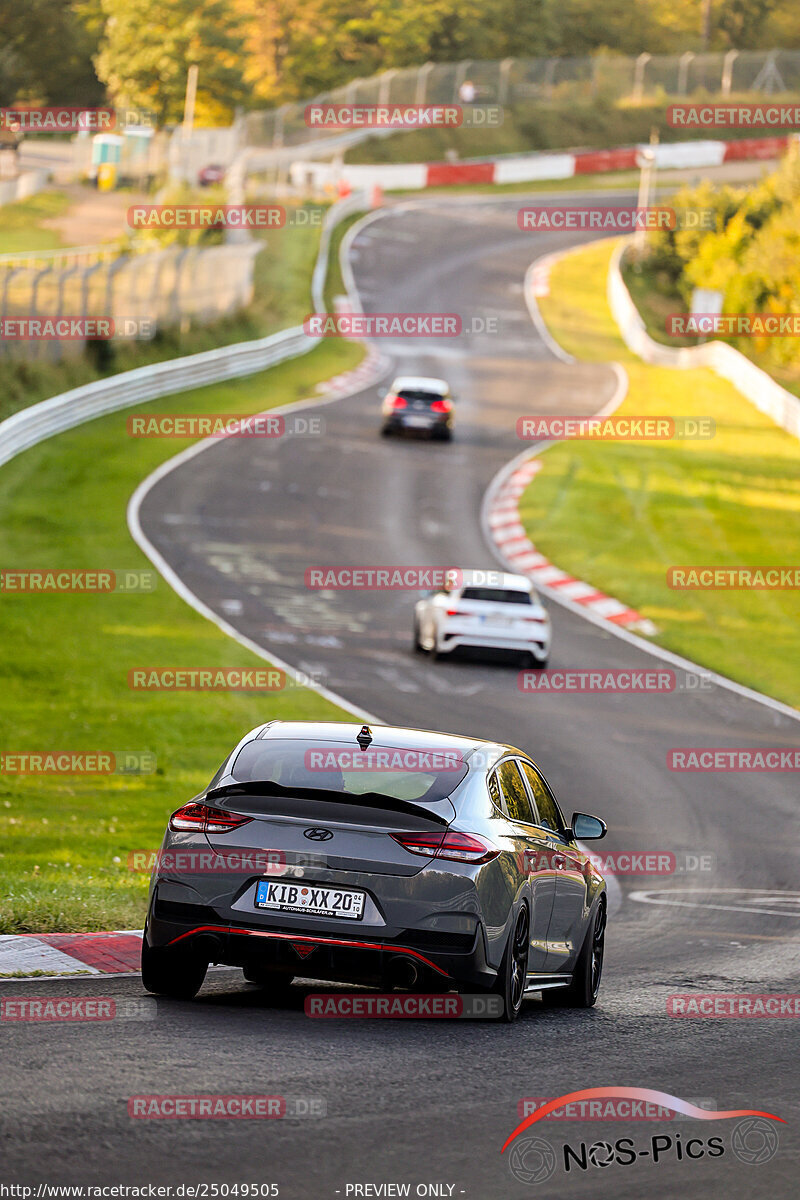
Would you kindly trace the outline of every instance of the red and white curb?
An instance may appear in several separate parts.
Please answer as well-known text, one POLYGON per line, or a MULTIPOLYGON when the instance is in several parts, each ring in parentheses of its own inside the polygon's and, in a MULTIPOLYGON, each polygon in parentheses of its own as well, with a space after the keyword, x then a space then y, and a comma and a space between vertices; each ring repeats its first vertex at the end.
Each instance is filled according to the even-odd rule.
POLYGON ((516 465, 493 494, 486 516, 489 535, 499 555, 514 573, 526 575, 535 585, 569 600, 600 618, 633 631, 653 635, 656 631, 655 626, 635 610, 620 601, 605 594, 591 584, 575 578, 552 563, 538 551, 528 537, 520 519, 518 503, 521 496, 543 465, 539 458, 533 458, 516 465))
POLYGON ((387 373, 392 361, 372 346, 368 344, 366 356, 358 366, 349 371, 333 377, 318 386, 318 392, 324 396, 334 398, 356 393, 378 382, 387 373))
POLYGON ((102 975, 138 972, 140 965, 142 930, 89 933, 46 933, 26 935, 0 935, 0 977, 15 976, 33 977, 38 973, 49 975, 102 975))
MULTIPOLYGON (((546 442, 536 445, 513 460, 495 478, 487 494, 482 515, 485 532, 499 557, 514 573, 526 575, 539 588, 595 617, 631 631, 651 636, 658 632, 655 625, 631 607, 557 567, 538 551, 527 535, 519 514, 519 498, 544 465, 538 455, 556 443, 546 442)), ((571 363, 576 360, 558 344, 547 329, 536 299, 549 294, 549 279, 551 268, 557 260, 577 251, 578 247, 572 250, 552 253, 535 260, 528 269, 524 283, 524 293, 531 317, 541 338, 561 361, 571 363)), ((615 393, 597 415, 606 417, 620 406, 627 392, 627 375, 619 364, 611 364, 617 376, 615 393)))
POLYGON ((641 152, 646 149, 655 154, 655 166, 660 170, 716 167, 731 161, 767 160, 779 157, 789 147, 790 135, 725 141, 708 139, 660 144, 654 147, 642 144, 596 151, 560 152, 502 156, 497 159, 465 160, 460 162, 364 164, 296 160, 290 167, 291 180, 299 185, 321 188, 346 184, 352 191, 377 187, 387 190, 417 190, 458 185, 509 184, 539 181, 557 181, 590 174, 639 169, 641 152))

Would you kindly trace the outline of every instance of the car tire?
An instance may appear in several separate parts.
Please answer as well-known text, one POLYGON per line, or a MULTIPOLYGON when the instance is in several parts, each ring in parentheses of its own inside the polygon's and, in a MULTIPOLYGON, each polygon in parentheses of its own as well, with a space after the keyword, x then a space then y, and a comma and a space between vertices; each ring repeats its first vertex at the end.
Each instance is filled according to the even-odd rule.
POLYGON ((513 1023, 521 1012, 527 980, 527 963, 528 959, 530 919, 527 905, 523 904, 516 918, 508 939, 499 971, 492 990, 493 994, 502 998, 503 1009, 496 1019, 504 1023, 513 1023))
POLYGON ((380 430, 380 435, 385 438, 391 437, 392 431, 389 426, 383 426, 380 430))
POLYGON ((452 441, 452 430, 446 428, 433 433, 434 440, 448 442, 452 441))
POLYGON ((606 923, 606 909, 605 902, 601 900, 598 904, 579 955, 570 985, 565 988, 546 990, 542 992, 543 1003, 549 1007, 591 1008, 596 1002, 601 982, 604 951, 604 942, 606 923))
POLYGON ((176 999, 191 1000, 199 991, 203 983, 209 965, 207 961, 183 950, 150 947, 145 938, 142 945, 141 964, 142 982, 145 989, 154 994, 176 999))
POLYGON ((413 640, 413 648, 415 653, 424 654, 425 652, 420 639, 420 630, 418 621, 416 619, 414 623, 413 640))
POLYGON ((530 652, 525 653, 526 666, 531 669, 542 670, 547 669, 549 659, 538 659, 535 655, 530 652))
POLYGON ((273 992, 284 991, 290 987, 296 976, 276 971, 268 967, 254 966, 249 966, 242 969, 245 980, 249 983, 270 988, 273 992))

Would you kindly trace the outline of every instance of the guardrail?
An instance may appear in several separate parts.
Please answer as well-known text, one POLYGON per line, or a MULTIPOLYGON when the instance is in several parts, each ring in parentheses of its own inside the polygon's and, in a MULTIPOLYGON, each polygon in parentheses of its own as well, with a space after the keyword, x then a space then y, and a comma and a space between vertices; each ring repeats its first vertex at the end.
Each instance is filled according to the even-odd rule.
POLYGON ((682 369, 708 367, 730 382, 761 411, 795 437, 800 437, 800 400, 776 382, 770 375, 733 347, 717 340, 693 347, 668 347, 657 342, 649 336, 643 320, 630 295, 621 273, 621 261, 629 239, 625 239, 616 249, 611 260, 607 283, 607 295, 612 314, 629 349, 648 363, 682 369))
MULTIPOLYGON (((305 334, 302 327, 293 327, 261 339, 232 345, 169 361, 145 366, 84 385, 21 410, 0 423, 0 467, 25 450, 54 435, 101 416, 194 387, 202 386, 256 373, 278 363, 307 352, 319 343, 305 334)), ((364 197, 355 194, 331 207, 326 216, 312 280, 312 301, 318 311, 324 311, 324 287, 332 231, 335 225, 365 204, 364 197)))
POLYGON ((351 215, 370 206, 365 192, 354 192, 352 195, 332 205, 326 214, 323 225, 317 259, 312 276, 311 288, 314 311, 320 313, 325 311, 324 289, 327 271, 331 236, 335 227, 351 215))
POLYGON ((148 365, 76 388, 22 410, 0 423, 0 466, 25 450, 54 435, 93 419, 139 403, 177 392, 255 373, 287 359, 308 352, 316 343, 304 333, 302 327, 295 327, 256 341, 241 343, 166 362, 148 365))

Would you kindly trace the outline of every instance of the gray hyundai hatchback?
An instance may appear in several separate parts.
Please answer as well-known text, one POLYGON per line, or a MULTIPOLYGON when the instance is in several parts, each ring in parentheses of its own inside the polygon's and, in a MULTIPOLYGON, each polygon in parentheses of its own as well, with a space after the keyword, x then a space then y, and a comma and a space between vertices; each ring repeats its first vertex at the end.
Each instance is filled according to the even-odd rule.
POLYGON ((578 841, 604 837, 607 828, 599 818, 576 812, 567 823, 540 769, 530 757, 511 746, 447 734, 393 727, 271 721, 249 732, 226 759, 204 791, 172 814, 153 873, 142 951, 142 978, 147 991, 187 999, 199 991, 210 963, 241 967, 247 980, 279 991, 297 976, 391 989, 422 991, 488 991, 502 997, 504 1020, 515 1020, 528 993, 541 992, 545 1003, 589 1007, 596 1002, 602 969, 607 903, 605 882, 578 841))

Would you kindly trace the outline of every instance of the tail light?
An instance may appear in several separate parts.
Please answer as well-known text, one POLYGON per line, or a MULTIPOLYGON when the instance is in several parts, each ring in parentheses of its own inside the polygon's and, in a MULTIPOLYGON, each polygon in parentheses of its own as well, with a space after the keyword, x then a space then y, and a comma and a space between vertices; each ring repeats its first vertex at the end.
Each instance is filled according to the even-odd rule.
POLYGON ((223 810, 198 802, 190 802, 172 814, 169 823, 169 829, 175 832, 191 831, 209 833, 225 833, 251 821, 251 818, 223 810))
POLYGON ((407 407, 407 403, 406 399, 398 395, 390 397, 390 399, 393 409, 403 409, 407 407))
POLYGON ((466 615, 470 615, 461 612, 458 608, 453 608, 446 610, 446 616, 466 615))
POLYGON ((441 413, 450 412, 452 409, 452 404, 450 400, 446 399, 438 399, 433 401, 430 407, 432 412, 441 413))
POLYGON ((429 858, 446 859, 474 864, 489 862, 500 854, 500 850, 489 841, 479 835, 454 832, 443 834, 415 834, 395 833, 391 834, 392 838, 407 851, 429 858))

